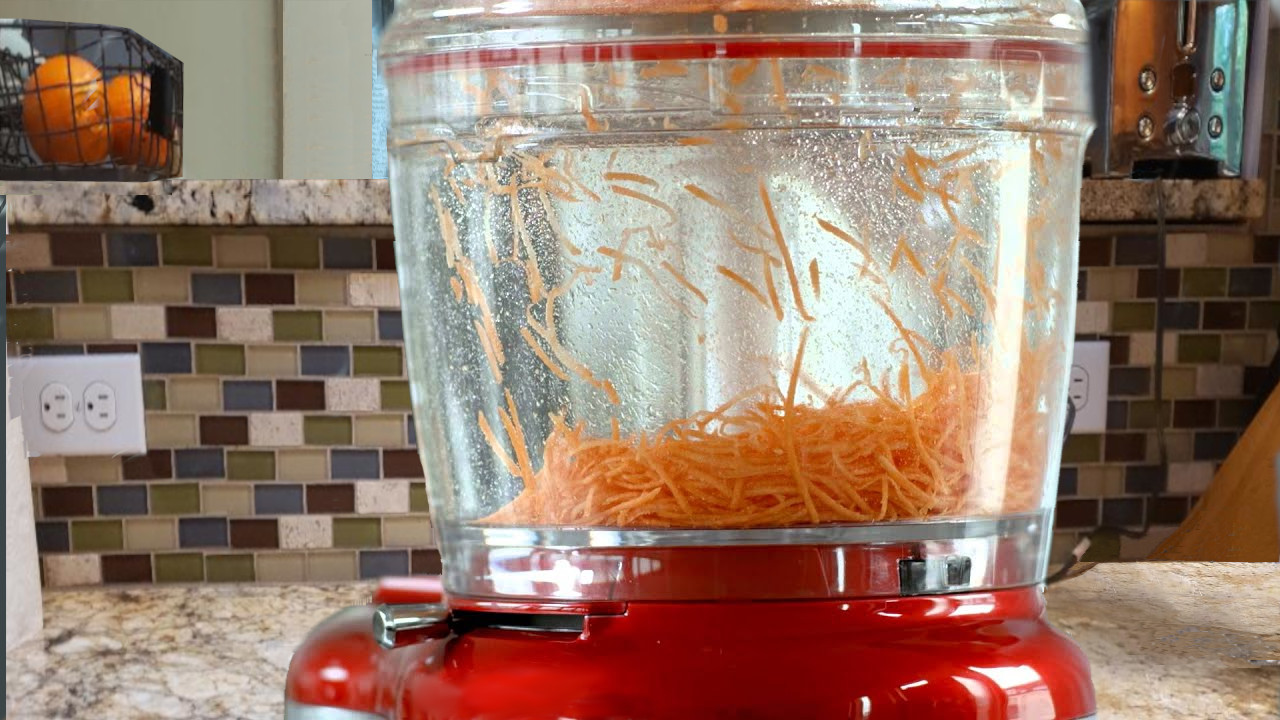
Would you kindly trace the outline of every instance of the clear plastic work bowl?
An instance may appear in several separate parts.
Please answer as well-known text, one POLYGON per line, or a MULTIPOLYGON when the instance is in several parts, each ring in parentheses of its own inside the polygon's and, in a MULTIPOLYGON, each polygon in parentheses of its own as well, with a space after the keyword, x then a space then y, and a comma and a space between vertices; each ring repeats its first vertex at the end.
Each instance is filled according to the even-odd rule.
POLYGON ((1083 13, 1075 1, 957 6, 892 3, 605 3, 608 14, 586 12, 576 3, 420 3, 402 11, 383 40, 382 63, 390 97, 391 186, 414 413, 449 590, 470 595, 573 598, 866 595, 898 590, 895 558, 912 557, 967 558, 964 588, 1022 585, 1042 578, 1062 438, 1075 294, 1080 169, 1089 116, 1083 13))

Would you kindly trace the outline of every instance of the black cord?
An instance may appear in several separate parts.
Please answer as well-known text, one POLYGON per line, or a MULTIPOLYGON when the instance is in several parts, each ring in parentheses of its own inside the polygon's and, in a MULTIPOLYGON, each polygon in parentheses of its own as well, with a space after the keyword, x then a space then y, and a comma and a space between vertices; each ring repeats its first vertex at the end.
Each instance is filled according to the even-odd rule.
MULTIPOLYGON (((1166 483, 1168 478, 1168 459, 1165 430, 1167 420, 1164 408, 1163 383, 1166 291, 1165 287, 1166 257, 1165 198, 1161 184, 1162 180, 1158 177, 1154 182, 1156 200, 1157 222, 1156 311, 1154 373, 1154 390, 1156 409, 1156 428, 1159 475, 1166 483)), ((1159 485, 1147 494, 1147 506, 1141 531, 1112 525, 1100 525, 1086 535, 1073 549, 1072 554, 1061 568, 1047 578, 1045 584, 1049 585, 1080 575, 1093 567, 1096 563, 1088 563, 1083 569, 1073 572, 1091 546, 1094 537, 1102 533, 1109 533, 1132 539, 1138 539, 1148 536, 1151 528, 1151 502, 1160 497, 1161 491, 1159 485)))

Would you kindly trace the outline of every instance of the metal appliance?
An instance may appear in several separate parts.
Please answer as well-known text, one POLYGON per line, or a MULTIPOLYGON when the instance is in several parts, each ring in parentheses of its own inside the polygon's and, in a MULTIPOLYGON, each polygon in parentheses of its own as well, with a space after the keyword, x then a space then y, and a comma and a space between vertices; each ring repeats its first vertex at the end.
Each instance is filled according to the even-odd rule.
POLYGON ((1087 174, 1096 177, 1201 177, 1240 176, 1246 135, 1245 98, 1248 60, 1250 7, 1246 0, 1085 0, 1093 49, 1094 102, 1099 125, 1090 142, 1086 161, 1087 174))

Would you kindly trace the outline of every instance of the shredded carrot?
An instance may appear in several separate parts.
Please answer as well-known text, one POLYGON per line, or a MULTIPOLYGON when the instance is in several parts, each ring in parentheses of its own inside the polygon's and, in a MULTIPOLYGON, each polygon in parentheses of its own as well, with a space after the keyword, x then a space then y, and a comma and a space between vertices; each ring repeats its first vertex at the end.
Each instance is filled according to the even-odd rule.
POLYGON ((759 64, 759 59, 752 58, 736 63, 734 67, 730 70, 728 79, 731 86, 735 87, 740 85, 746 81, 756 70, 759 64))
POLYGON ((718 33, 725 33, 728 28, 728 22, 726 17, 722 14, 717 13, 713 17, 713 29, 718 33))
POLYGON ((489 334, 486 327, 478 320, 474 320, 473 322, 476 333, 486 357, 492 373, 496 382, 500 385, 503 380, 503 376, 500 363, 495 350, 497 343, 497 337, 489 334))
POLYGON ((814 293, 815 297, 820 299, 821 293, 819 271, 817 260, 816 258, 811 260, 809 267, 810 284, 814 293))
POLYGON ((565 382, 569 381, 569 377, 559 366, 555 364, 536 341, 527 327, 521 327, 520 332, 521 336, 535 354, 543 363, 556 377, 565 382))
POLYGON ((712 144, 714 140, 706 137, 693 136, 689 137, 677 138, 677 143, 681 145, 691 146, 695 146, 712 144))
POLYGON ((897 189, 917 203, 923 202, 924 196, 921 192, 913 188, 904 181, 901 176, 895 174, 893 177, 893 184, 897 189))
POLYGON ((813 64, 807 64, 802 72, 802 76, 809 76, 842 82, 847 82, 848 76, 844 73, 835 70, 825 65, 813 64))
POLYGON ((872 257, 866 244, 859 240, 849 233, 839 228, 825 219, 818 217, 816 220, 820 227, 827 232, 848 244, 862 254, 865 262, 871 262, 872 257))
POLYGON ((668 272, 677 282, 688 290, 698 298, 701 302, 705 304, 709 302, 707 296, 667 261, 661 261, 660 267, 668 272))
POLYGON ((521 476, 521 472, 516 463, 512 460, 496 437, 487 419, 482 411, 477 411, 477 422, 480 429, 492 451, 504 466, 509 474, 517 477, 521 476))
MULTIPOLYGON (((800 290, 800 286, 791 256, 777 218, 766 186, 762 178, 758 184, 759 193, 764 206, 777 248, 783 259, 791 286, 793 297, 797 310, 803 319, 811 322, 814 318, 807 311, 804 305, 800 290)), ((766 262, 766 275, 768 278, 768 266, 766 262)))
POLYGON ((634 182, 656 188, 659 185, 657 181, 647 176, 641 174, 625 172, 606 172, 603 176, 605 180, 612 181, 621 181, 634 182))
POLYGON ((905 235, 899 237, 899 238, 890 262, 890 272, 894 271, 898 264, 900 258, 905 259, 906 261, 917 274, 923 277, 925 275, 925 271, 917 256, 911 249, 906 239, 905 235))
POLYGON ((764 296, 754 285, 737 273, 722 265, 717 265, 717 271, 724 276, 742 288, 759 301, 763 305, 768 308, 769 304, 764 296))
POLYGON ((773 91, 772 98, 775 103, 781 110, 786 111, 788 107, 783 76, 779 59, 775 57, 769 59, 771 81, 773 91))
POLYGON ((456 301, 462 301, 462 288, 461 284, 456 276, 449 278, 450 286, 456 301))
POLYGON ((580 90, 580 111, 585 121, 587 130, 591 132, 595 132, 606 129, 592 112, 590 96, 585 87, 580 90))
POLYGON ((669 221, 668 225, 675 225, 678 219, 676 212, 670 205, 656 198, 620 185, 610 185, 610 190, 617 194, 636 199, 663 210, 669 217, 669 221))
POLYGON ((688 75, 688 68, 686 64, 671 60, 662 60, 651 66, 641 69, 638 73, 639 78, 648 79, 667 77, 680 77, 688 75))
POLYGON ((767 260, 767 258, 762 258, 763 270, 766 288, 771 305, 773 307, 776 319, 779 321, 783 320, 784 314, 773 278, 772 270, 772 266, 767 260))

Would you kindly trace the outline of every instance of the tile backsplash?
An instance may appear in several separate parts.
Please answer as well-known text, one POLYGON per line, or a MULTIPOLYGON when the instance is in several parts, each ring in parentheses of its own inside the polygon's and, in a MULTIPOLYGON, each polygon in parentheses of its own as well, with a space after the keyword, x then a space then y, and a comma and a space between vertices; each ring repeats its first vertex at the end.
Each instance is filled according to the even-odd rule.
POLYGON ((415 447, 390 228, 209 230, 183 227, 136 232, 117 229, 39 232, 27 229, 9 236, 7 297, 9 351, 27 354, 140 353, 149 451, 144 457, 35 458, 31 462, 45 585, 56 586, 100 583, 337 580, 437 570, 440 562, 431 540, 422 468, 415 447))
MULTIPOLYGON (((336 580, 438 571, 410 408, 391 227, 333 228, 19 229, 9 236, 7 297, 9 352, 44 354, 138 352, 143 366, 149 452, 142 457, 36 458, 31 461, 44 583, 55 586, 107 583, 336 580)), ((1082 534, 1101 524, 1140 527, 1149 516, 1154 530, 1144 540, 1096 544, 1105 557, 1140 558, 1181 522, 1250 418, 1280 326, 1280 238, 1211 227, 1171 233, 1167 239, 1164 390, 1169 423, 1164 437, 1171 469, 1167 480, 1159 473, 1154 390, 1157 237, 1151 227, 1083 228, 1077 338, 1111 340, 1110 399, 1106 434, 1072 436, 1065 447, 1054 552, 1060 559, 1082 534)))

